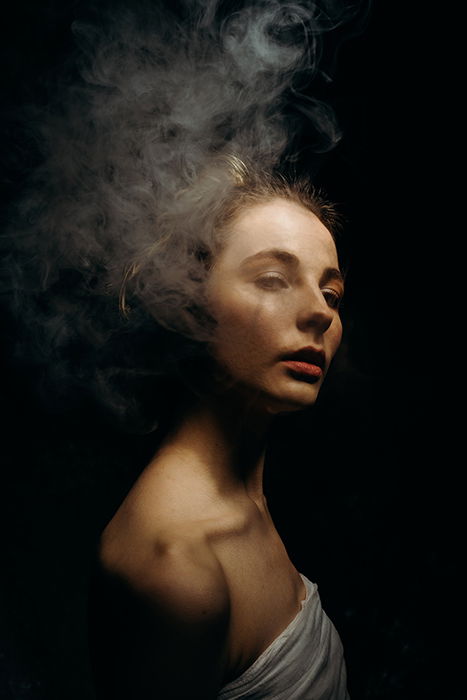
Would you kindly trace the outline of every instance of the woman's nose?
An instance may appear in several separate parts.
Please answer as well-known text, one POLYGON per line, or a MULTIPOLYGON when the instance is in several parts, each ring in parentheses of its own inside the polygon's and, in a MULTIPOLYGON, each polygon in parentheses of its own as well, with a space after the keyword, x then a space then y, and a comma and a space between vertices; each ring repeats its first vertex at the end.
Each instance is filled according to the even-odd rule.
POLYGON ((313 329, 321 333, 325 332, 331 324, 333 319, 333 311, 329 306, 321 291, 322 290, 313 290, 303 295, 297 317, 297 326, 299 330, 306 331, 313 329))

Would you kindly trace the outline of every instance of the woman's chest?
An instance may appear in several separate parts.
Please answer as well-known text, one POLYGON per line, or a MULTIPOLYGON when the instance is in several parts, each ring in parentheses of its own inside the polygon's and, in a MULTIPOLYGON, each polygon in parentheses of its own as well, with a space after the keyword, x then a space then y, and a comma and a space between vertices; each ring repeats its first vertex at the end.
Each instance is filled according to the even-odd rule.
POLYGON ((227 665, 224 683, 240 675, 258 657, 288 625, 300 609, 300 602, 305 598, 306 590, 302 579, 291 561, 280 537, 272 523, 253 523, 245 532, 224 540, 219 544, 218 555, 228 581, 231 601, 231 613, 228 644, 227 665))

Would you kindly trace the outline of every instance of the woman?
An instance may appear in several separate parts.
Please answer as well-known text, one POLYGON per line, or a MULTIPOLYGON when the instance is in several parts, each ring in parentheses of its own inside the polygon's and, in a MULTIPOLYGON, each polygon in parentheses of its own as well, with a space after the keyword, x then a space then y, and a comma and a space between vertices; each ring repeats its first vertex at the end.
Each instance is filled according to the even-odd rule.
POLYGON ((91 611, 93 655, 99 698, 230 699, 236 698, 343 699, 348 698, 342 648, 335 630, 321 608, 316 586, 296 570, 273 523, 263 491, 263 471, 266 438, 275 416, 313 405, 342 336, 339 305, 344 289, 333 235, 336 219, 332 207, 306 188, 248 168, 235 159, 229 159, 227 171, 233 186, 219 205, 212 247, 194 252, 206 272, 201 282, 203 305, 197 316, 212 321, 204 371, 190 377, 191 397, 157 451, 102 534, 91 611))

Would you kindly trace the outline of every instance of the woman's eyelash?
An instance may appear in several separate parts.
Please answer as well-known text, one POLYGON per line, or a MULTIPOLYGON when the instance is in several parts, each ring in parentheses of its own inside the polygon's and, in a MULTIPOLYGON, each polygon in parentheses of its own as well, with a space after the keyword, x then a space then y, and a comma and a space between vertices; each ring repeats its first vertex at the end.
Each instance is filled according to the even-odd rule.
POLYGON ((327 288, 322 291, 323 295, 325 298, 328 304, 331 308, 336 309, 340 306, 342 299, 342 294, 333 289, 327 288))
POLYGON ((267 273, 262 275, 255 280, 256 285, 264 289, 268 289, 272 290, 277 289, 284 288, 288 287, 288 282, 286 278, 282 275, 277 273, 267 273))
MULTIPOLYGON (((289 281, 282 274, 274 272, 264 273, 255 279, 255 284, 262 289, 273 291, 277 291, 281 289, 285 289, 289 287, 289 281)), ((343 295, 336 290, 331 288, 324 288, 322 293, 329 307, 337 310, 341 304, 343 295)))

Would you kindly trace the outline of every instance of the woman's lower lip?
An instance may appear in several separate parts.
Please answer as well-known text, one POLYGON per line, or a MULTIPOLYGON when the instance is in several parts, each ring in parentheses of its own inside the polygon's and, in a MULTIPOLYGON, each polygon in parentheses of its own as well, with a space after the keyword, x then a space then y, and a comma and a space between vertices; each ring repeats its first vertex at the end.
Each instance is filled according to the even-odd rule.
POLYGON ((317 365, 302 361, 286 360, 288 361, 284 361, 285 366, 296 374, 298 375, 302 375, 305 377, 318 379, 322 377, 323 373, 322 368, 317 365))

